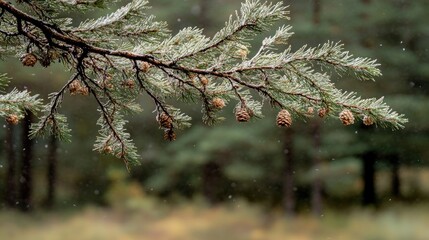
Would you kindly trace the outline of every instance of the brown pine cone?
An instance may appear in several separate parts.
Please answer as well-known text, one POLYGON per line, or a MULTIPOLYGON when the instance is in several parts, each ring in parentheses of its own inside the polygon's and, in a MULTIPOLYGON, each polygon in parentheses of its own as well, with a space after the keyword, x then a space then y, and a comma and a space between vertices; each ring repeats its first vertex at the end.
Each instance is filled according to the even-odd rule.
POLYGON ((247 57, 248 53, 249 52, 244 49, 240 49, 238 50, 237 50, 235 54, 238 56, 236 57, 239 57, 243 59, 245 59, 247 57))
POLYGON ((150 64, 146 62, 142 62, 140 65, 140 69, 143 73, 147 73, 150 69, 151 68, 151 64, 150 64))
POLYGON ((346 109, 344 109, 339 115, 339 117, 343 124, 347 126, 348 125, 350 125, 354 123, 354 118, 353 114, 350 110, 346 109))
POLYGON ((135 83, 134 80, 130 79, 126 80, 123 84, 123 86, 130 88, 128 89, 133 89, 135 87, 135 83))
POLYGON ((200 79, 201 83, 203 86, 207 86, 209 83, 209 79, 207 77, 203 76, 201 76, 200 79))
POLYGON ((112 153, 113 152, 113 148, 110 146, 105 146, 103 150, 104 153, 112 153))
POLYGON ((174 130, 170 129, 168 129, 164 131, 164 139, 170 141, 175 141, 176 139, 176 132, 175 134, 174 130))
POLYGON ((158 117, 158 121, 161 127, 170 129, 171 128, 172 128, 173 119, 168 115, 166 113, 162 112, 158 117))
POLYGON ((239 108, 241 109, 237 109, 235 116, 236 114, 236 120, 239 122, 248 122, 250 120, 251 116, 249 113, 249 110, 246 108, 239 108))
POLYGON ((292 120, 291 115, 285 108, 278 113, 276 121, 277 126, 282 127, 290 127, 292 123, 292 120))
POLYGON ((225 105, 226 105, 224 100, 220 98, 217 98, 217 97, 213 99, 212 102, 212 106, 217 109, 221 109, 225 107, 225 105))
POLYGON ((88 96, 89 94, 89 89, 86 87, 81 87, 78 92, 80 94, 84 96, 88 96))
POLYGON ((20 60, 21 60, 22 64, 25 66, 34 67, 37 62, 37 58, 34 54, 30 53, 27 53, 23 55, 20 60))
POLYGON ((318 115, 320 118, 323 118, 327 115, 328 111, 326 108, 321 108, 320 110, 319 108, 318 115))
POLYGON ((370 116, 364 116, 363 121, 364 125, 369 126, 374 124, 374 121, 372 117, 370 116))
POLYGON ((68 87, 69 89, 69 91, 71 95, 75 95, 79 93, 82 87, 79 81, 78 80, 74 80, 74 81, 70 83, 68 87))
POLYGON ((6 122, 13 125, 17 125, 19 121, 19 120, 18 116, 14 114, 11 114, 6 117, 6 122))

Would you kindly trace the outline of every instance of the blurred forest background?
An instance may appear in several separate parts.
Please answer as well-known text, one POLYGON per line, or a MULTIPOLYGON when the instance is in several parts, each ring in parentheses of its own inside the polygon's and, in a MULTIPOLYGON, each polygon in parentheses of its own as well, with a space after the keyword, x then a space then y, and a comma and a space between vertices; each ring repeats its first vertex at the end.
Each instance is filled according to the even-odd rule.
MULTIPOLYGON (((123 163, 92 151, 97 129, 95 125, 97 115, 95 104, 83 96, 68 97, 62 109, 69 118, 73 132, 72 143, 60 143, 53 139, 26 140, 30 117, 15 127, 4 124, 0 131, 3 144, 0 153, 0 239, 75 239, 78 231, 81 239, 358 239, 429 239, 429 218, 429 123, 426 118, 429 114, 429 6, 426 0, 300 0, 283 0, 291 12, 291 21, 283 23, 292 25, 295 33, 290 43, 295 50, 305 44, 314 46, 330 40, 343 42, 353 55, 379 59, 383 75, 375 82, 359 82, 346 76, 335 82, 341 89, 356 91, 365 97, 385 97, 386 102, 410 119, 404 130, 395 131, 356 124, 351 127, 343 127, 340 121, 313 119, 306 122, 295 121, 291 129, 280 129, 275 124, 275 112, 265 109, 266 118, 247 124, 235 123, 232 106, 223 111, 227 120, 218 126, 210 127, 202 125, 199 105, 182 105, 183 110, 193 116, 193 127, 180 133, 176 142, 164 142, 156 121, 152 103, 142 96, 141 103, 145 111, 129 119, 129 129, 142 155, 141 164, 128 173, 123 163)), ((151 0, 152 13, 169 24, 174 33, 186 26, 197 26, 205 29, 207 35, 212 36, 240 5, 240 0, 151 0)), ((0 62, 0 72, 7 72, 13 79, 11 87, 26 88, 47 98, 48 93, 56 91, 70 74, 59 64, 46 69, 39 66, 31 69, 21 67, 19 59, 15 58, 0 62)), ((87 16, 75 12, 76 21, 105 14, 113 9, 104 9, 87 16)), ((255 39, 256 47, 268 34, 255 39)))

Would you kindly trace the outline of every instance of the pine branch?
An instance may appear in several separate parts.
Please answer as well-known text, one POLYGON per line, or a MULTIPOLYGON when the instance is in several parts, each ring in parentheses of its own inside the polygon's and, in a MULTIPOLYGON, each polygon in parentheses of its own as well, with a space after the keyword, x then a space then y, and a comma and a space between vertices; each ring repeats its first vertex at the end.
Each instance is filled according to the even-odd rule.
MULTIPOLYGON (((345 74, 352 75, 361 80, 372 80, 381 75, 375 60, 355 57, 343 49, 343 44, 330 42, 311 48, 305 46, 293 52, 290 45, 281 52, 279 45, 288 45, 288 40, 293 34, 290 26, 281 26, 272 37, 264 38, 259 49, 250 57, 250 40, 259 33, 267 31, 279 20, 288 19, 286 7, 279 3, 275 4, 263 3, 257 0, 246 0, 239 10, 213 38, 208 38, 198 28, 185 28, 171 37, 164 22, 156 22, 154 16, 147 15, 143 10, 147 8, 147 0, 135 0, 105 17, 84 21, 77 27, 72 27, 71 20, 58 17, 61 12, 71 9, 91 9, 105 6, 106 1, 78 0, 23 1, 24 8, 18 8, 13 4, 0 0, 0 36, 7 40, 1 42, 5 54, 21 55, 24 66, 33 66, 37 62, 46 67, 52 62, 60 61, 76 73, 58 92, 51 95, 51 102, 44 108, 44 115, 33 127, 32 135, 54 134, 67 140, 70 136, 65 117, 57 112, 67 89, 72 94, 90 95, 97 103, 101 116, 98 122, 101 128, 94 149, 98 151, 115 155, 127 164, 138 164, 137 150, 125 128, 125 115, 141 111, 135 100, 140 94, 147 94, 156 105, 156 120, 164 131, 164 137, 169 140, 176 139, 176 131, 190 126, 190 118, 169 103, 171 98, 202 103, 203 121, 209 125, 223 120, 216 115, 227 103, 236 102, 235 114, 238 121, 245 122, 254 117, 262 117, 263 102, 268 101, 272 107, 290 111, 294 117, 311 118, 316 108, 321 116, 339 117, 347 125, 352 123, 355 116, 367 124, 374 124, 395 129, 402 128, 408 119, 392 110, 380 99, 361 99, 356 93, 346 93, 335 87, 325 69, 332 69, 341 75, 345 74), (259 93, 259 99, 252 93, 259 93)), ((40 110, 40 102, 26 93, 13 91, 0 106, 8 106, 18 112, 25 108, 40 110), (18 102, 10 101, 21 95, 18 102), (30 99, 37 104, 28 106, 30 99)), ((6 81, 0 74, 0 87, 6 81)), ((0 113, 6 116, 7 109, 0 113)))
POLYGON ((119 9, 115 12, 107 16, 97 19, 87 20, 83 22, 75 29, 71 32, 77 33, 75 32, 82 32, 100 30, 108 28, 114 28, 118 27, 118 24, 122 23, 128 20, 130 15, 139 11, 145 7, 149 2, 145 0, 133 0, 132 2, 123 7, 119 9))

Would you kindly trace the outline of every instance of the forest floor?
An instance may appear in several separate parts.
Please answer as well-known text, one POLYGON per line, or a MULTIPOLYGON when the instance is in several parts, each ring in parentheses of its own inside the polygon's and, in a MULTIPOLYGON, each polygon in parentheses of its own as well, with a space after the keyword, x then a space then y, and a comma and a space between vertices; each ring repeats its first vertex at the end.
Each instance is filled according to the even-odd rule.
POLYGON ((0 239, 29 240, 72 240, 128 240, 147 239, 170 240, 280 240, 291 239, 295 240, 314 239, 399 239, 423 240, 429 238, 429 206, 395 206, 377 211, 357 209, 345 212, 327 211, 319 219, 306 215, 300 215, 292 219, 286 219, 279 214, 264 214, 262 210, 245 204, 236 203, 232 205, 210 208, 186 204, 169 209, 165 208, 158 209, 149 204, 142 207, 117 210, 94 207, 86 207, 76 211, 49 212, 37 212, 27 215, 11 211, 0 211, 0 239))

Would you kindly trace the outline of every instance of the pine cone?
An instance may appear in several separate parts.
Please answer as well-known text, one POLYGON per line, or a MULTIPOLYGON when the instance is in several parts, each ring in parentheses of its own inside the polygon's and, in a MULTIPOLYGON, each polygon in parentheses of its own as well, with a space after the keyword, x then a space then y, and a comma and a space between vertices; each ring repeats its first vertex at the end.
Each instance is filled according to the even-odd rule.
POLYGON ((150 69, 151 68, 151 64, 150 64, 146 62, 142 62, 140 65, 140 69, 143 73, 147 73, 150 69))
POLYGON ((369 126, 374 124, 374 121, 372 117, 370 116, 364 116, 363 121, 364 125, 369 126))
POLYGON ((285 108, 278 113, 276 121, 277 125, 277 126, 282 127, 290 127, 292 123, 292 120, 291 115, 285 108))
POLYGON ((320 110, 319 108, 318 115, 320 118, 323 118, 327 115, 328 111, 326 108, 321 108, 320 110))
POLYGON ((13 125, 17 125, 19 121, 19 120, 18 116, 14 114, 11 114, 6 117, 6 122, 13 125))
POLYGON ((200 79, 201 83, 203 86, 207 86, 209 83, 209 79, 207 77, 203 76, 201 76, 200 79))
POLYGON ((163 111, 158 117, 158 121, 161 127, 169 129, 173 128, 172 127, 173 119, 165 113, 163 111))
POLYGON ((240 49, 238 50, 237 50, 235 54, 239 57, 243 59, 245 59, 247 57, 248 53, 249 52, 244 49, 240 49))
POLYGON ((112 153, 113 152, 113 148, 110 146, 106 146, 103 148, 103 152, 106 153, 112 153))
POLYGON ((242 59, 244 59, 248 56, 249 52, 248 48, 246 46, 242 45, 235 53, 236 56, 242 59))
POLYGON ((314 108, 312 107, 308 107, 307 112, 307 114, 312 115, 314 114, 314 108))
POLYGON ((212 106, 217 109, 221 109, 224 108, 226 104, 225 103, 223 99, 219 98, 214 98, 212 101, 212 106))
POLYGON ((164 139, 170 141, 175 141, 176 139, 176 132, 175 134, 174 130, 170 129, 168 129, 164 131, 164 139))
POLYGON ((37 62, 37 58, 34 54, 30 53, 27 53, 23 55, 20 60, 21 60, 22 64, 25 66, 34 67, 37 62))
POLYGON ((344 109, 339 115, 339 117, 343 124, 347 126, 348 125, 350 125, 354 123, 354 118, 353 114, 350 110, 346 109, 344 109))
POLYGON ((84 96, 88 96, 89 94, 89 89, 86 87, 81 87, 78 92, 80 94, 84 96))
POLYGON ((135 83, 134 80, 130 79, 126 80, 123 84, 123 86, 130 88, 128 89, 133 89, 135 87, 135 83))
POLYGON ((236 120, 239 122, 247 122, 249 121, 251 117, 249 113, 249 110, 246 108, 241 108, 237 110, 235 116, 236 114, 236 120))
POLYGON ((68 87, 69 89, 69 91, 71 95, 75 95, 79 93, 82 87, 79 81, 78 80, 74 80, 74 81, 70 83, 68 87))

